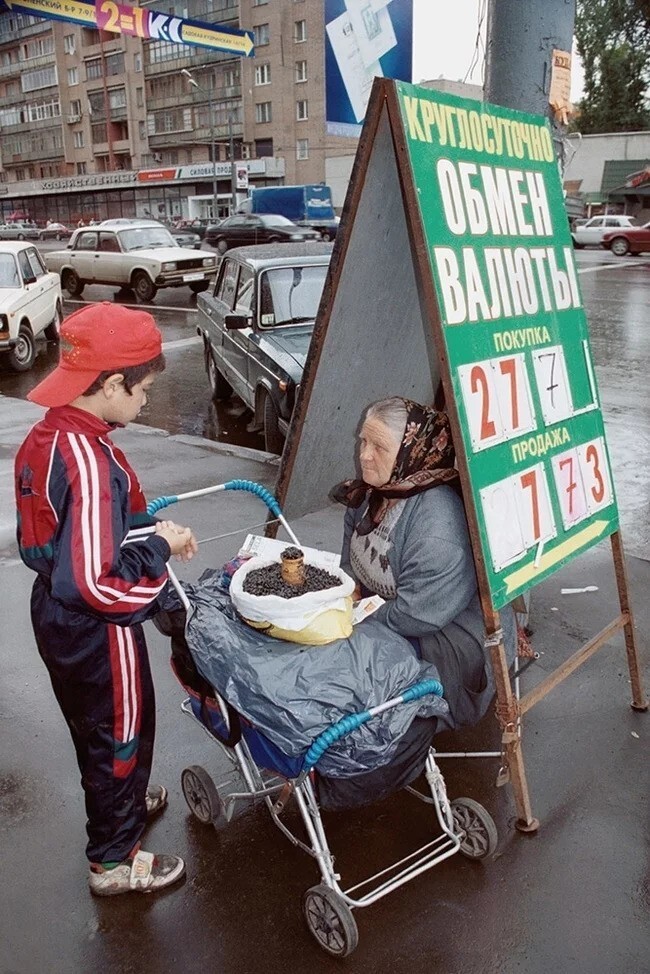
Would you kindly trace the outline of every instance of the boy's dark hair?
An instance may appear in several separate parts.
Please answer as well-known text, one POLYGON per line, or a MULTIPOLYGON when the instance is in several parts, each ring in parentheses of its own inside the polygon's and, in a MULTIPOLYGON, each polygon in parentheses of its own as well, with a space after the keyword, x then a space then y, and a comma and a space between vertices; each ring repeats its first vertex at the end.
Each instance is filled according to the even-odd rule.
POLYGON ((124 379, 123 384, 127 393, 131 396, 133 387, 140 382, 150 374, 163 372, 166 366, 164 354, 160 354, 147 362, 135 366, 117 367, 101 372, 100 374, 82 395, 89 396, 99 391, 110 376, 118 373, 123 375, 124 379))

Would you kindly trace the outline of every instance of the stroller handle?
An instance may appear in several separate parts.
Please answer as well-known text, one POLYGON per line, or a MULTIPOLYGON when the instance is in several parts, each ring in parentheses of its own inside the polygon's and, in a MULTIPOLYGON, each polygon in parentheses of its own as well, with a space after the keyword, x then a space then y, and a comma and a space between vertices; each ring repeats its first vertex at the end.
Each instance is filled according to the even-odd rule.
POLYGON ((369 710, 353 714, 347 715, 321 733, 311 744, 305 756, 300 778, 306 776, 330 746, 377 715, 400 704, 418 699, 429 694, 443 696, 443 688, 440 681, 429 679, 420 682, 409 687, 399 696, 385 702, 369 710))
POLYGON ((192 498, 226 490, 243 490, 254 494, 262 499, 274 516, 279 517, 282 513, 280 507, 272 493, 262 485, 251 481, 236 479, 217 485, 176 495, 165 495, 154 499, 147 504, 147 513, 151 516, 166 507, 176 503, 181 500, 192 498))

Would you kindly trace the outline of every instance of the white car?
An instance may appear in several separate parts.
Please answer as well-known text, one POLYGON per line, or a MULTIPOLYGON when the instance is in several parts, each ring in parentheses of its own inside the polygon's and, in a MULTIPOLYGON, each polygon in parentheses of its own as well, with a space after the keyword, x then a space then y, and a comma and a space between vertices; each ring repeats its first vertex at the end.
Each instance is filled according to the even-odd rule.
POLYGON ((48 271, 34 245, 22 242, 2 242, 0 246, 0 352, 7 355, 10 367, 17 372, 24 372, 31 368, 36 357, 36 342, 40 335, 48 340, 58 342, 60 325, 62 318, 62 301, 59 274, 48 271))
POLYGON ((601 246, 604 235, 618 228, 629 228, 638 224, 633 217, 621 215, 601 215, 590 219, 580 226, 575 226, 572 232, 572 237, 575 248, 581 249, 586 246, 601 246))
POLYGON ((218 266, 215 254, 200 251, 192 252, 185 248, 179 247, 167 228, 152 221, 131 221, 111 220, 95 226, 81 228, 75 231, 66 249, 47 253, 45 259, 48 269, 60 273, 62 286, 72 296, 79 296, 87 284, 102 284, 132 289, 140 302, 151 302, 160 288, 187 286, 196 294, 208 288, 218 266))

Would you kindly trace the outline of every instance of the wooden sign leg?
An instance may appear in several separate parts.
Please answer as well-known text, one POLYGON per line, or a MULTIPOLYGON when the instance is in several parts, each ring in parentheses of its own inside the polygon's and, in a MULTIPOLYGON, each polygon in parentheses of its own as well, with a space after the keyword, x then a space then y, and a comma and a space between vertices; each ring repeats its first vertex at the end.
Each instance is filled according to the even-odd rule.
POLYGON ((647 711, 648 705, 641 679, 640 669, 635 637, 633 616, 629 601, 627 576, 621 534, 618 530, 611 535, 611 544, 621 613, 627 617, 627 621, 624 626, 624 631, 626 651, 631 683, 632 695, 631 707, 638 711, 647 711))
POLYGON ((499 625, 498 615, 494 614, 494 630, 488 634, 488 645, 490 649, 497 699, 497 717, 502 730, 502 747, 512 786, 517 814, 516 827, 520 832, 533 833, 539 829, 539 820, 533 816, 528 790, 521 741, 518 733, 519 713, 516 700, 512 690, 503 641, 503 635, 499 625))

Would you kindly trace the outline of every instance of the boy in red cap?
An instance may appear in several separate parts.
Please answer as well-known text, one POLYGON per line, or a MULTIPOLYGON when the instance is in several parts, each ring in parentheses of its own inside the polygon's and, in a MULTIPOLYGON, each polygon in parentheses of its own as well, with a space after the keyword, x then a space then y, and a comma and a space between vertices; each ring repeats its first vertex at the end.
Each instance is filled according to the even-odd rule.
POLYGON ((32 429, 18 451, 15 467, 19 551, 23 562, 37 573, 31 597, 31 614, 37 645, 74 742, 86 802, 90 891, 99 896, 163 889, 183 877, 185 865, 177 856, 156 856, 139 848, 148 817, 165 807, 168 792, 161 786, 148 787, 154 740, 155 714, 154 692, 141 622, 158 611, 168 578, 166 563, 172 554, 186 561, 198 551, 192 532, 169 521, 158 522, 148 516, 141 486, 121 451, 108 439, 112 430, 135 419, 146 402, 149 389, 165 365, 160 334, 150 314, 107 302, 84 306, 61 323, 59 365, 29 394, 28 399, 51 408, 32 429), (130 529, 154 525, 154 533, 128 540, 130 529))

